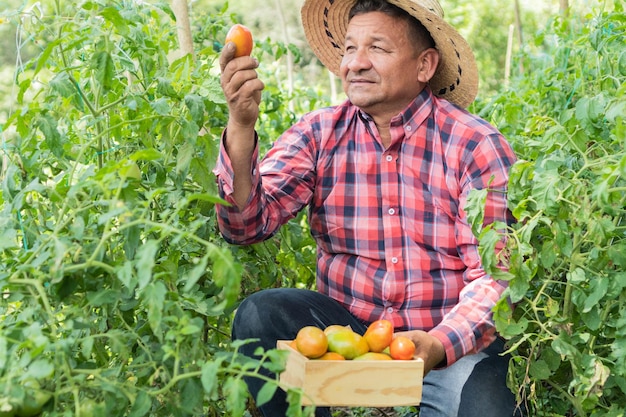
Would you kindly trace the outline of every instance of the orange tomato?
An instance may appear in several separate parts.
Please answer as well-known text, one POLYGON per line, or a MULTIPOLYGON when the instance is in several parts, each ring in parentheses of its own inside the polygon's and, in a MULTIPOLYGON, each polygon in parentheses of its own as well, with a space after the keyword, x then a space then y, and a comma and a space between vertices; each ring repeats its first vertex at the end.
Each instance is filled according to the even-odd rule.
POLYGON ((345 358, 341 355, 339 353, 333 352, 328 351, 318 358, 316 359, 319 360, 345 360, 345 358))
POLYGON ((321 329, 315 326, 305 326, 299 330, 295 339, 297 348, 300 353, 309 358, 318 358, 327 352, 328 342, 326 335, 321 329))
POLYGON ((251 32, 246 26, 239 24, 234 24, 230 29, 227 34, 225 41, 225 45, 232 41, 236 47, 235 53, 234 57, 249 56, 252 50, 253 44, 253 40, 251 32))
POLYGON ((394 331, 392 323, 387 320, 381 319, 373 322, 369 325, 364 335, 371 352, 381 352, 388 347, 392 340, 394 331))
POLYGON ((416 347, 413 341, 407 337, 403 336, 396 336, 391 342, 389 346, 389 351, 392 358, 396 360, 412 360, 415 352, 416 347))

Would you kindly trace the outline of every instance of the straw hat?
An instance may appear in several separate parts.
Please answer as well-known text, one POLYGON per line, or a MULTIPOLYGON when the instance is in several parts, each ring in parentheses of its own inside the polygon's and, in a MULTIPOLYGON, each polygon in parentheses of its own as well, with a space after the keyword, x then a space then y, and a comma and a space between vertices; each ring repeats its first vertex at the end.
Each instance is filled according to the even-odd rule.
MULTIPOLYGON (((430 33, 440 54, 440 62, 437 70, 429 84, 434 94, 465 108, 475 99, 478 87, 478 73, 474 55, 467 41, 451 26, 443 20, 443 11, 437 0, 386 0, 401 8, 420 21, 430 33)), ((305 0, 301 12, 304 31, 308 42, 319 59, 331 72, 338 75, 344 49, 344 41, 347 30, 349 11, 357 0, 305 0)))

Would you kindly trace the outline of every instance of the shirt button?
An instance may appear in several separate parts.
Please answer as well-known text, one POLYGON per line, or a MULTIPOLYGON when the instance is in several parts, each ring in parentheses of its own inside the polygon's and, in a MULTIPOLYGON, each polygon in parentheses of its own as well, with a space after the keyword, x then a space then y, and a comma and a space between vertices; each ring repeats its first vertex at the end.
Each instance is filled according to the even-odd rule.
POLYGON ((391 155, 387 155, 386 158, 387 161, 390 162, 394 159, 393 158, 391 155))
POLYGON ((257 174, 257 170, 255 169, 253 169, 252 174, 252 175, 256 175, 257 174))
POLYGON ((391 208, 388 210, 388 214, 393 215, 395 214, 395 209, 391 208))
POLYGON ((393 263, 394 264, 398 263, 398 258, 394 257, 391 259, 392 264, 393 263))
POLYGON ((410 126, 406 126, 406 131, 411 132, 412 131, 412 127, 410 126))
POLYGON ((388 307, 387 310, 387 311, 389 314, 393 313, 393 309, 392 307, 388 307))

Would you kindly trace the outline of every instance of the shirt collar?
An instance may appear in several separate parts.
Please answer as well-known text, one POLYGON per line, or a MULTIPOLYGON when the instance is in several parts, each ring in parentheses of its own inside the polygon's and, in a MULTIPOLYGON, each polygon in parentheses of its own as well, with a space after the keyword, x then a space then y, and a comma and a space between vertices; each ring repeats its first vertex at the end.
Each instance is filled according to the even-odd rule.
MULTIPOLYGON (((427 85, 414 100, 400 113, 391 120, 391 126, 401 125, 409 131, 416 131, 417 129, 427 118, 431 114, 434 103, 434 97, 429 87, 427 85)), ((368 122, 373 120, 370 115, 357 108, 357 113, 361 119, 368 122)))
POLYGON ((406 109, 397 116, 391 120, 392 125, 396 123, 402 123, 405 130, 412 131, 416 131, 419 126, 423 123, 432 112, 434 102, 432 93, 429 87, 425 87, 415 99, 408 105, 406 109))

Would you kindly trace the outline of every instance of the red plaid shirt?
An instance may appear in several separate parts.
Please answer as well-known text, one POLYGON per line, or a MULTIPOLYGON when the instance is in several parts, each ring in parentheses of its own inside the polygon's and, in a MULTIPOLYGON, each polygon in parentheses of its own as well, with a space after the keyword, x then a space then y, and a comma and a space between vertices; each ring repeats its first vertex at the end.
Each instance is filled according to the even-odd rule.
MULTIPOLYGON (((504 137, 487 122, 434 96, 427 88, 407 109, 391 121, 391 145, 384 149, 373 120, 349 102, 307 114, 277 140, 262 162, 253 164, 253 190, 242 213, 235 207, 218 206, 219 225, 226 241, 248 245, 268 238, 300 210, 308 206, 311 231, 318 247, 317 289, 338 301, 366 323, 382 318, 392 321, 398 330, 424 329, 443 342, 449 365, 465 354, 480 351, 496 338, 491 309, 504 291, 505 284, 494 280, 483 271, 477 245, 463 210, 469 191, 488 187, 498 191, 488 193, 484 223, 496 221, 513 222, 505 202, 509 167, 515 162, 515 155, 504 137)), ((223 198, 231 202, 233 176, 229 158, 222 148, 215 171, 223 198)))

